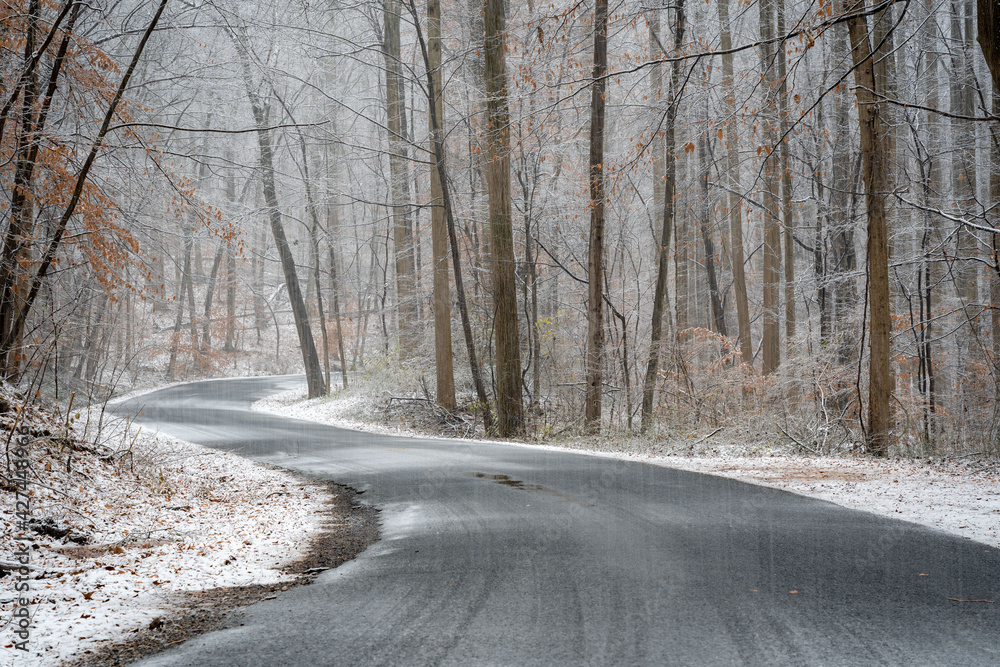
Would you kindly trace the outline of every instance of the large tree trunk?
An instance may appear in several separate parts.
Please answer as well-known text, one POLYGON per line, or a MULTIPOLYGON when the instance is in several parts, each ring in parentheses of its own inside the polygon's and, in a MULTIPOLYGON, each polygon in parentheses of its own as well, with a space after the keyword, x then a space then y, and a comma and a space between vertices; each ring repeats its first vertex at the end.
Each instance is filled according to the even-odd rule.
POLYGON ((594 63, 592 84, 590 143, 590 200, 591 214, 588 253, 588 274, 586 374, 585 421, 587 430, 595 432, 600 430, 604 340, 603 321, 603 254, 605 215, 604 173, 603 168, 604 154, 605 95, 606 85, 605 74, 607 67, 607 0, 596 0, 594 26, 594 63))
POLYGON ((750 330, 750 322, 744 262, 744 250, 741 211, 742 200, 739 192, 741 187, 735 102, 733 53, 728 52, 732 47, 729 19, 728 0, 718 0, 717 5, 721 29, 720 48, 723 52, 722 61, 722 76, 727 108, 726 134, 728 186, 728 210, 730 226, 731 252, 731 262, 737 311, 738 333, 741 353, 744 363, 750 368, 753 364, 753 354, 750 330))
POLYGON ((995 0, 978 0, 978 40, 992 75, 994 89, 1000 88, 1000 4, 995 0))
MULTIPOLYGON (((654 396, 659 369, 662 343, 662 328, 667 291, 669 248, 674 226, 676 181, 675 138, 677 112, 680 99, 680 62, 675 60, 671 62, 670 102, 666 112, 665 145, 666 164, 662 206, 662 224, 658 254, 658 263, 653 304, 650 351, 643 383, 641 430, 645 431, 652 425, 654 396)), ((674 52, 678 53, 683 41, 685 26, 684 0, 679 0, 675 7, 674 52)))
POLYGON ((296 270, 295 261, 285 234, 274 179, 273 152, 264 106, 253 85, 245 34, 230 32, 231 37, 239 55, 246 92, 256 124, 263 190, 272 233, 282 268, 299 340, 304 363, 309 397, 313 398, 323 395, 326 390, 322 372, 296 270))
POLYGON ((487 179, 489 195, 490 232, 492 258, 492 283, 495 311, 496 366, 498 435, 505 437, 517 434, 523 429, 523 415, 519 340, 510 192, 510 135, 505 54, 505 19, 504 0, 485 0, 485 79, 487 99, 487 179))
MULTIPOLYGON (((865 17, 855 16, 847 21, 851 42, 860 128, 868 227, 867 251, 869 280, 870 343, 868 427, 868 450, 877 456, 887 456, 891 439, 891 417, 893 389, 891 382, 890 353, 891 315, 888 266, 889 253, 885 198, 887 194, 888 130, 883 120, 884 102, 878 98, 885 82, 875 80, 869 29, 865 17)), ((851 10, 864 10, 868 0, 860 0, 851 10)))
MULTIPOLYGON (((451 302, 448 269, 449 240, 439 171, 433 164, 430 171, 431 226, 433 267, 433 297, 436 373, 436 396, 438 404, 450 411, 456 407, 451 331, 451 302)), ((427 53, 429 77, 434 93, 428 120, 432 143, 431 150, 433 156, 435 149, 435 122, 443 127, 444 119, 443 94, 443 77, 441 71, 441 23, 440 0, 427 0, 427 53)))
POLYGON ((763 258, 763 358, 762 369, 765 374, 773 373, 780 366, 780 338, 779 323, 781 252, 779 199, 777 195, 779 183, 779 157, 774 150, 778 148, 776 138, 777 120, 771 111, 776 93, 774 36, 775 31, 774 0, 758 0, 759 9, 761 65, 764 91, 763 110, 764 163, 763 168, 763 217, 764 235, 763 258))
POLYGON ((409 10, 413 19, 427 74, 427 91, 435 167, 440 187, 441 199, 454 273, 456 293, 473 383, 477 394, 477 398, 483 412, 484 425, 488 434, 493 431, 493 422, 476 352, 464 287, 454 213, 449 192, 445 156, 444 135, 441 119, 437 112, 438 105, 432 103, 438 96, 434 73, 439 74, 439 68, 433 67, 430 51, 420 28, 414 0, 409 0, 409 10))
POLYGON ((386 98, 387 126, 389 138, 389 156, 396 285, 398 342, 400 357, 405 358, 412 355, 417 348, 418 311, 415 290, 414 261, 409 181, 409 166, 403 82, 400 55, 400 0, 383 0, 384 16, 383 49, 386 71, 386 98))

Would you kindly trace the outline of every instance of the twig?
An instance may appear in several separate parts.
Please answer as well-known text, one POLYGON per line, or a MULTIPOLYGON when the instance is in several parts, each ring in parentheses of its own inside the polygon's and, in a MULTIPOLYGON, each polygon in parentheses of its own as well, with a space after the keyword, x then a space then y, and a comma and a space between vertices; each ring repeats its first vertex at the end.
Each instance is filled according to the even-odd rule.
POLYGON ((819 452, 812 448, 805 445, 789 434, 780 426, 777 426, 778 430, 783 434, 794 442, 799 447, 816 455, 819 455, 819 452))
POLYGON ((958 602, 977 602, 993 604, 996 602, 994 600, 982 599, 962 599, 950 597, 949 596, 948 600, 958 602))
POLYGON ((719 427, 709 434, 700 439, 691 445, 689 446, 692 447, 701 443, 710 438, 716 434, 724 429, 724 427, 719 427))

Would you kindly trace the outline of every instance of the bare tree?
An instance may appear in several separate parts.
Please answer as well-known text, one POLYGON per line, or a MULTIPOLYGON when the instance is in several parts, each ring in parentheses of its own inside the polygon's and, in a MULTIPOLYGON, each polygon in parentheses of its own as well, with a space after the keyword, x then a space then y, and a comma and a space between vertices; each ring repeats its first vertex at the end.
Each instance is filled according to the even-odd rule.
MULTIPOLYGON (((446 409, 452 410, 456 407, 451 330, 451 303, 448 273, 448 254, 449 238, 444 207, 444 198, 439 170, 433 165, 430 171, 431 223, 433 271, 433 303, 434 317, 437 402, 446 409)), ((428 120, 432 146, 430 150, 432 159, 436 161, 436 144, 443 139, 441 127, 444 121, 443 88, 443 78, 441 68, 441 21, 440 0, 427 0, 427 61, 429 85, 435 94, 430 95, 428 120)))
MULTIPOLYGON (((643 386, 641 429, 645 431, 652 425, 653 403, 659 370, 665 302, 667 301, 667 287, 669 248, 674 223, 676 183, 675 137, 677 113, 681 95, 680 72, 680 61, 675 59, 671 61, 670 98, 665 117, 665 139, 666 165, 662 207, 662 226, 658 254, 658 263, 652 310, 651 339, 649 354, 643 386)), ((675 6, 674 52, 679 53, 684 37, 685 25, 684 2, 680 0, 675 6)))
POLYGON ((492 284, 495 312, 498 435, 505 437, 519 433, 523 427, 523 410, 521 388, 520 347, 518 327, 510 186, 510 122, 507 99, 506 36, 504 0, 485 0, 485 83, 487 98, 487 179, 489 190, 490 236, 493 261, 492 284))
POLYGON ((594 64, 592 81, 590 143, 590 227, 588 251, 588 277, 585 420, 588 431, 600 431, 603 370, 604 332, 603 327, 603 269, 605 206, 604 144, 606 74, 607 66, 607 0, 596 0, 595 4, 593 60, 594 64))
POLYGON ((717 0, 718 14, 721 28, 720 47, 722 51, 722 78, 727 112, 725 137, 726 137, 728 185, 728 208, 730 228, 731 260, 737 315, 739 343, 743 362, 749 367, 753 365, 753 356, 744 261, 744 248, 741 210, 742 200, 740 196, 740 165, 739 160, 735 92, 733 80, 734 70, 731 33, 729 25, 729 0, 717 0))
POLYGON ((245 90, 257 128, 259 155, 264 194, 272 235, 277 249, 294 318, 304 363, 309 397, 313 398, 326 394, 326 387, 310 325, 308 314, 297 275, 295 261, 285 234, 281 212, 279 208, 274 178, 273 152, 265 107, 254 85, 250 67, 249 38, 240 25, 227 30, 238 53, 245 90))
MULTIPOLYGON (((883 119, 884 101, 878 96, 885 83, 875 79, 871 38, 866 17, 856 12, 848 21, 857 93, 868 226, 867 247, 869 282, 868 296, 870 311, 870 341, 868 431, 868 449, 877 456, 886 456, 890 445, 891 416, 893 391, 890 359, 891 309, 888 272, 889 248, 885 205, 887 176, 887 128, 883 119)), ((868 0, 861 0, 849 9, 855 12, 865 9, 868 0)))
POLYGON ((400 355, 405 358, 415 351, 418 322, 418 314, 415 290, 414 257, 412 234, 412 219, 410 207, 410 185, 404 93, 400 51, 400 0, 384 0, 383 52, 385 63, 386 114, 389 139, 390 188, 392 200, 393 239, 395 250, 395 271, 400 355))
POLYGON ((763 173, 764 266, 763 271, 763 356, 762 370, 766 374, 774 372, 780 366, 780 352, 779 309, 780 297, 779 287, 781 266, 780 212, 777 193, 779 182, 779 157, 775 152, 777 122, 771 111, 776 94, 775 65, 775 26, 774 3, 782 0, 758 0, 761 45, 760 48, 764 94, 762 123, 764 140, 763 173))

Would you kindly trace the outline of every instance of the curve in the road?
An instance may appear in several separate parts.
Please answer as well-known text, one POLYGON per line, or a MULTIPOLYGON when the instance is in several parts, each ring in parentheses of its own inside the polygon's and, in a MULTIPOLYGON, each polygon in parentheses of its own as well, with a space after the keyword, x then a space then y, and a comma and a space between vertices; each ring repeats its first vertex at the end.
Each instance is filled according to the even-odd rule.
POLYGON ((355 432, 248 411, 251 402, 300 382, 293 378, 259 378, 197 383, 169 388, 119 405, 118 411, 143 412, 142 420, 174 436, 366 490, 364 498, 381 509, 383 539, 356 560, 319 577, 315 583, 246 609, 240 627, 209 633, 143 662, 152 665, 1000 665, 1000 605, 949 600, 1000 600, 1000 552, 985 545, 914 525, 763 487, 661 467, 555 451, 497 444, 398 438, 355 432))

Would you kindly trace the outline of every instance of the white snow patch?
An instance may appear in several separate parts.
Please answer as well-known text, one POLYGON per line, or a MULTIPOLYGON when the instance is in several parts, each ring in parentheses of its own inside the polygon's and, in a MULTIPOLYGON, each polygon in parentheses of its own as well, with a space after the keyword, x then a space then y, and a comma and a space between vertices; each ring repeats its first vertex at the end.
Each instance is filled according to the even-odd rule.
MULTIPOLYGON (((32 566, 46 570, 45 578, 31 580, 32 624, 28 655, 14 649, 11 621, 14 594, 10 575, 0 580, 0 663, 16 660, 19 665, 54 665, 146 627, 156 617, 169 617, 182 592, 255 584, 271 585, 290 579, 280 569, 304 554, 312 535, 322 529, 329 494, 325 488, 284 471, 269 468, 234 455, 175 440, 165 435, 142 432, 131 445, 132 455, 116 456, 112 465, 76 454, 71 474, 60 471, 53 490, 32 486, 33 518, 52 518, 89 536, 89 544, 78 546, 38 535, 32 544, 32 566), (130 465, 141 471, 133 475, 130 465)), ((5 503, 0 512, 5 535, 17 535, 13 503, 5 503)), ((9 541, 3 551, 14 550, 9 541)))

